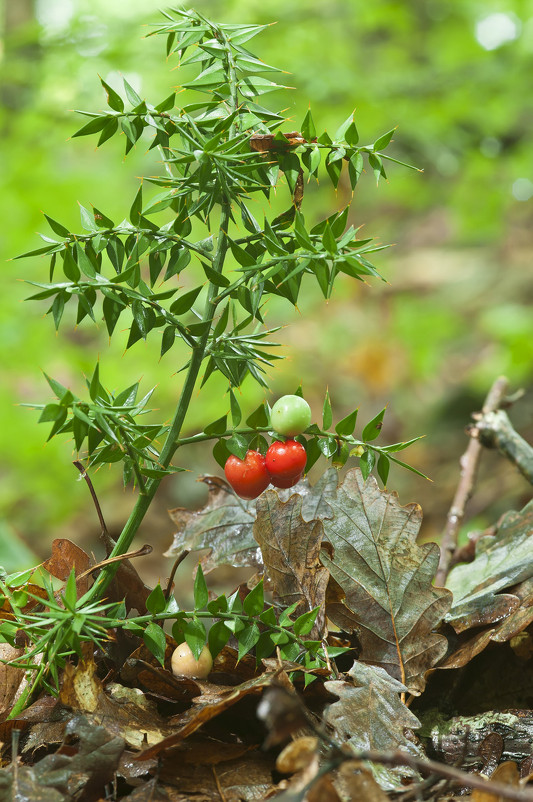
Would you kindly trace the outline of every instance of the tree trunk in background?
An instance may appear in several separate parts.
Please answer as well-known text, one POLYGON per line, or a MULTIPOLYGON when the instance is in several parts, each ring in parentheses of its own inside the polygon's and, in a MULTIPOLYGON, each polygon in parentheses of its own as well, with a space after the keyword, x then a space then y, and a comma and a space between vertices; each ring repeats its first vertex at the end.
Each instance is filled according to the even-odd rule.
POLYGON ((0 103, 5 108, 11 110, 19 109, 30 103, 33 91, 38 79, 38 63, 40 59, 41 49, 38 40, 38 31, 35 16, 35 0, 4 0, 2 12, 2 39, 3 59, 0 63, 1 67, 0 103))

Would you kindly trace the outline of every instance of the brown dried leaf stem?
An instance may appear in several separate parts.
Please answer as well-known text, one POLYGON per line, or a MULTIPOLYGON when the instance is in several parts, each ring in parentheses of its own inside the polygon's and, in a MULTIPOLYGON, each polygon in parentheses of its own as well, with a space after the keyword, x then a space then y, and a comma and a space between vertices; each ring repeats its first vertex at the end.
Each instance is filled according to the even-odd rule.
POLYGON ((145 556, 149 554, 153 551, 153 546, 146 544, 144 546, 137 550, 125 553, 125 554, 103 560, 77 576, 78 581, 82 578, 89 575, 98 570, 110 564, 141 556, 145 556))
MULTIPOLYGON (((441 552, 439 564, 435 578, 435 586, 444 586, 450 566, 450 562, 457 545, 457 536, 464 517, 466 505, 472 495, 475 483, 482 449, 482 445, 477 437, 470 431, 471 438, 467 448, 460 460, 461 475, 459 483, 452 504, 448 513, 445 529, 441 541, 441 552)), ((495 412, 502 405, 508 389, 508 380, 501 375, 493 384, 485 400, 482 410, 482 415, 495 412)))

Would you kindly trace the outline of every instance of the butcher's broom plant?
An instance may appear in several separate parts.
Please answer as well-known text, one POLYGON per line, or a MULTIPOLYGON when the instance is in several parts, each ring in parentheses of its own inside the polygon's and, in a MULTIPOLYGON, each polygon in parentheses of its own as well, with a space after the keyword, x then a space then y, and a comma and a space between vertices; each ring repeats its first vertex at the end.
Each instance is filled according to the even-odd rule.
MULTIPOLYGON (((223 622, 211 629, 214 652, 230 630, 238 637, 240 655, 257 645, 261 623, 263 654, 279 645, 289 659, 327 660, 322 643, 303 640, 313 625, 315 612, 293 621, 286 609, 280 619, 264 601, 261 587, 246 598, 208 602, 203 576, 198 574, 194 611, 184 612, 158 588, 148 602, 149 616, 126 619, 124 608, 105 602, 107 589, 130 546, 163 478, 183 470, 182 448, 191 443, 213 441, 213 454, 222 468, 231 454, 242 460, 250 449, 264 454, 273 431, 266 401, 243 419, 236 391, 248 377, 267 388, 266 370, 277 359, 275 333, 265 322, 265 303, 273 295, 296 307, 304 281, 315 281, 325 299, 330 299, 339 273, 358 281, 381 277, 370 259, 381 248, 350 224, 350 204, 310 226, 304 215, 306 185, 320 176, 336 188, 342 180, 354 192, 364 171, 379 179, 386 176, 385 163, 399 161, 386 153, 394 131, 379 135, 372 144, 361 144, 353 113, 332 134, 318 132, 310 109, 295 131, 282 114, 265 106, 264 95, 281 89, 281 71, 255 56, 247 44, 267 26, 213 23, 196 11, 175 9, 151 33, 166 41, 166 56, 192 75, 180 91, 154 103, 140 97, 125 79, 120 94, 101 78, 109 109, 102 112, 81 112, 87 120, 73 137, 95 136, 98 148, 116 135, 124 141, 126 155, 141 139, 160 154, 161 174, 143 179, 124 220, 116 224, 102 209, 81 207, 81 230, 75 231, 45 214, 53 236, 43 235, 44 245, 22 256, 45 258, 49 264, 48 281, 38 282, 32 300, 47 301, 56 330, 62 326, 65 308, 74 307, 75 321, 103 321, 110 337, 127 325, 127 350, 148 339, 157 341, 161 357, 167 357, 179 340, 189 352, 176 377, 178 402, 169 423, 143 423, 154 390, 139 395, 137 383, 113 393, 102 384, 98 363, 87 383, 87 395, 80 398, 54 378, 46 376, 55 400, 38 406, 41 422, 51 424, 49 438, 62 435, 70 438, 87 471, 104 464, 121 463, 125 484, 134 483, 137 493, 133 509, 105 565, 80 599, 72 577, 59 597, 50 585, 44 602, 45 612, 28 612, 23 582, 3 580, 2 590, 13 611, 13 621, 2 624, 3 636, 14 641, 16 629, 24 626, 29 644, 22 665, 37 671, 38 681, 57 683, 57 666, 89 639, 101 644, 109 629, 123 626, 141 633, 160 660, 164 643, 160 622, 172 618, 177 639, 186 638, 197 655, 205 642, 204 616, 223 622), (187 417, 193 396, 217 371, 227 380, 229 420, 222 400, 219 417, 191 436, 187 417), (286 198, 285 211, 271 218, 268 201, 274 190, 286 198), (263 199, 265 217, 256 218, 263 199), (188 289, 180 288, 185 275, 188 289)), ((376 445, 384 414, 383 409, 355 435, 357 409, 333 425, 332 405, 326 392, 321 424, 312 423, 298 438, 307 451, 307 471, 322 454, 339 467, 354 457, 366 478, 374 469, 385 484, 391 462, 406 466, 396 455, 410 443, 376 445)))

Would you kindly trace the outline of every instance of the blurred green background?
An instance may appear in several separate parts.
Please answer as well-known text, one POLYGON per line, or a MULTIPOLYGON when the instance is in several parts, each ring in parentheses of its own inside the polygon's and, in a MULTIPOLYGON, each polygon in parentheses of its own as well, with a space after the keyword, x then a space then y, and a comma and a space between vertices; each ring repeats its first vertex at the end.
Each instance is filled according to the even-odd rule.
MULTIPOLYGON (((275 0, 199 0, 195 7, 215 20, 275 24, 249 44, 257 56, 286 70, 291 91, 268 96, 271 107, 286 110, 288 131, 298 129, 310 102, 318 130, 337 128, 354 108, 362 140, 370 142, 394 126, 399 127, 389 153, 422 169, 422 173, 391 165, 387 183, 365 174, 356 193, 350 221, 392 248, 377 254, 376 263, 388 283, 341 281, 328 305, 312 287, 303 294, 300 309, 272 303, 269 323, 284 325, 278 336, 288 357, 272 372, 270 402, 301 382, 317 418, 328 386, 337 420, 359 404, 363 423, 388 404, 382 437, 387 443, 424 434, 425 439, 405 453, 405 459, 432 478, 432 483, 394 467, 388 487, 398 490, 402 504, 416 499, 424 507, 424 539, 438 538, 459 476, 459 458, 468 443, 463 429, 499 373, 530 392, 510 413, 516 426, 528 440, 533 434, 531 391, 533 375, 532 256, 533 186, 531 77, 533 73, 533 0, 368 2, 361 0, 300 0, 297 5, 275 0)), ((48 233, 42 210, 74 229, 79 226, 78 203, 96 205, 115 220, 125 217, 142 175, 158 172, 157 158, 142 139, 126 160, 118 137, 96 151, 94 138, 67 139, 83 122, 73 109, 99 110, 106 104, 98 75, 119 90, 124 75, 140 95, 158 103, 181 81, 174 61, 166 61, 161 37, 143 39, 148 24, 160 21, 158 0, 2 0, 0 52, 0 132, 2 151, 0 206, 3 277, 0 307, 2 359, 0 450, 0 563, 12 570, 47 555, 52 538, 66 535, 89 550, 97 548, 98 525, 85 485, 76 478, 71 444, 55 440, 44 446, 48 428, 37 424, 38 414, 19 405, 50 398, 42 370, 78 391, 100 357, 103 383, 121 389, 141 377, 144 390, 156 385, 159 416, 167 419, 180 389, 179 356, 175 349, 160 363, 158 342, 139 343, 124 354, 124 341, 109 343, 103 326, 62 327, 57 337, 44 305, 23 302, 31 290, 21 280, 46 281, 47 264, 40 260, 6 261, 17 254, 40 246, 36 231, 48 233)), ((192 473, 166 480, 137 541, 156 545, 149 571, 164 577, 170 569, 160 555, 171 542, 172 528, 165 509, 200 504, 204 488, 195 481, 198 473, 219 472, 207 449, 195 448, 179 455, 192 473)), ((528 498, 528 488, 512 466, 492 452, 484 456, 478 489, 469 509, 474 524, 482 527, 510 507, 518 507, 528 498)), ((132 493, 121 488, 119 469, 93 476, 111 531, 119 530, 133 503, 132 493)), ((303 208, 309 222, 346 205, 350 186, 342 180, 336 193, 327 184, 308 186, 303 208)), ((227 410, 223 385, 210 381, 195 400, 188 425, 192 433, 227 410)), ((265 397, 258 387, 244 385, 241 402, 247 413, 265 397)))

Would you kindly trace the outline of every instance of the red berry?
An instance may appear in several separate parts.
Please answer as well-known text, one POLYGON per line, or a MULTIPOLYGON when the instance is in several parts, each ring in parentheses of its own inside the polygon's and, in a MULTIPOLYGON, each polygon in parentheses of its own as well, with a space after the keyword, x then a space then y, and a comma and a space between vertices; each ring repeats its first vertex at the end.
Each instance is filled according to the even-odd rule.
POLYGON ((244 461, 232 454, 227 460, 224 469, 227 480, 237 495, 245 499, 255 499, 267 488, 270 483, 270 476, 266 468, 264 456, 258 452, 250 449, 246 454, 244 461))
POLYGON ((271 482, 275 487, 280 488, 289 488, 295 486, 299 482, 303 475, 303 472, 294 478, 290 479, 284 479, 280 477, 271 477, 271 482))
POLYGON ((292 440, 287 440, 286 442, 276 441, 272 443, 267 452, 265 459, 266 468, 271 478, 272 484, 278 487, 289 487, 293 485, 284 483, 299 479, 305 467, 307 459, 305 448, 299 442, 292 440))

